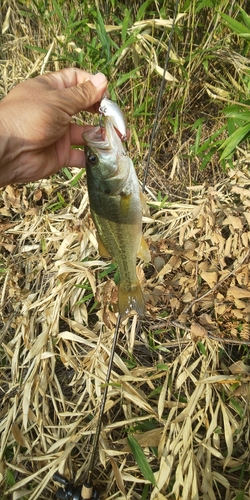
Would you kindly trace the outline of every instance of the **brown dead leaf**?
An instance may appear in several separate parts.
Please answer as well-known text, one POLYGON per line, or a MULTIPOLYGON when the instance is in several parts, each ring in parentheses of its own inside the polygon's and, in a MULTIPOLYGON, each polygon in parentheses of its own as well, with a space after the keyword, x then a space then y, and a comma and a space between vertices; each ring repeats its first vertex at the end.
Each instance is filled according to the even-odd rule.
POLYGON ((239 285, 243 286, 247 286, 249 283, 249 267, 247 266, 245 266, 241 271, 236 274, 236 278, 239 285))
POLYGON ((15 440, 15 441, 23 447, 25 448, 29 448, 29 446, 22 432, 19 428, 17 424, 15 423, 13 423, 12 428, 12 433, 15 440))
POLYGON ((242 311, 237 309, 232 309, 231 311, 234 316, 238 319, 243 319, 244 317, 244 315, 242 311))
POLYGON ((222 225, 229 225, 233 226, 234 229, 237 229, 242 230, 243 227, 242 220, 238 217, 231 215, 230 215, 223 221, 222 225))
POLYGON ((229 300, 236 299, 250 298, 250 291, 245 289, 240 288, 235 286, 231 286, 228 290, 227 293, 227 297, 229 300))
POLYGON ((250 384, 248 383, 242 383, 233 393, 234 395, 238 397, 242 397, 247 398, 247 396, 249 401, 250 397, 250 384))
POLYGON ((210 329, 218 328, 217 327, 217 323, 212 319, 211 315, 207 314, 208 313, 204 313, 199 316, 199 320, 202 326, 206 327, 210 329))
POLYGON ((202 271, 201 274, 202 279, 208 284, 211 289, 217 284, 218 278, 218 274, 216 271, 208 272, 202 271))
POLYGON ((10 244, 2 242, 1 245, 4 248, 9 252, 12 254, 14 251, 16 247, 16 245, 12 244, 10 244))
POLYGON ((207 337, 208 332, 207 331, 205 328, 198 323, 192 323, 191 326, 191 337, 194 342, 197 342, 200 338, 207 337))
POLYGON ((183 301, 181 302, 187 303, 192 302, 193 298, 192 294, 190 293, 192 292, 188 292, 184 294, 181 300, 183 301))
POLYGON ((169 273, 174 269, 176 269, 180 267, 181 263, 181 258, 178 256, 175 255, 171 257, 168 262, 162 269, 157 276, 162 277, 169 273))
POLYGON ((247 373, 249 373, 250 371, 250 366, 245 364, 242 360, 238 360, 237 362, 233 363, 229 366, 229 370, 230 370, 232 374, 247 373))
POLYGON ((3 198, 6 206, 9 208, 10 206, 14 208, 21 208, 20 195, 20 190, 10 185, 8 185, 3 193, 3 198))
POLYGON ((109 459, 111 463, 115 479, 119 489, 124 496, 126 496, 126 493, 124 483, 121 472, 118 467, 115 460, 111 457, 109 457, 109 459))
POLYGON ((33 196, 33 200, 35 201, 39 201, 42 197, 43 193, 41 189, 36 189, 34 192, 33 196))

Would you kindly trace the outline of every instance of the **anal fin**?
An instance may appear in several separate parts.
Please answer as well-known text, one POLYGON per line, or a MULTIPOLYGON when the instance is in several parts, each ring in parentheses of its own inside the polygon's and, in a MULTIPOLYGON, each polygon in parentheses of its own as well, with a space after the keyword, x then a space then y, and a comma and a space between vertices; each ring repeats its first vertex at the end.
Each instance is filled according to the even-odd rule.
POLYGON ((150 262, 151 258, 150 252, 147 244, 143 236, 142 235, 138 252, 137 253, 137 257, 145 261, 146 262, 150 262))

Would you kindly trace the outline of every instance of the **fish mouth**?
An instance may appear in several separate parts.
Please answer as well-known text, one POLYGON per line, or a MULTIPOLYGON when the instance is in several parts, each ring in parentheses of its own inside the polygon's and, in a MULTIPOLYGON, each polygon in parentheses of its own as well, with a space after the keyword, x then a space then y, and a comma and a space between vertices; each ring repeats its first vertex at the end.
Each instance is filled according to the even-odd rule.
POLYGON ((105 128, 100 126, 98 127, 92 127, 84 132, 82 136, 87 146, 101 150, 114 150, 123 151, 123 147, 122 142, 108 116, 104 118, 105 128))

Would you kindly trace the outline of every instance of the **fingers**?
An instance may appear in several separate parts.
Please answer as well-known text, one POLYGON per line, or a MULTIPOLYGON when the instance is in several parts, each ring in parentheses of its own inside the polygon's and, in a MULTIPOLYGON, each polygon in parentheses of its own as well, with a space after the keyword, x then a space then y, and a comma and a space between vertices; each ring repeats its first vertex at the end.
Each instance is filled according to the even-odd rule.
POLYGON ((83 126, 75 124, 76 123, 71 123, 70 128, 70 139, 71 145, 76 146, 80 146, 84 145, 84 141, 82 135, 85 132, 93 128, 93 126, 89 125, 83 125, 83 126))
POLYGON ((58 90, 48 93, 48 98, 50 105, 59 109, 65 113, 70 117, 79 112, 85 110, 93 112, 99 111, 96 108, 96 103, 100 102, 107 87, 107 81, 105 76, 101 73, 96 75, 92 75, 91 80, 86 81, 84 83, 58 90))
POLYGON ((84 168, 86 165, 86 159, 84 151, 79 150, 75 149, 71 149, 69 158, 66 166, 69 167, 73 167, 84 168))
POLYGON ((90 73, 80 69, 76 68, 66 68, 55 72, 46 74, 39 77, 50 81, 54 88, 60 89, 69 88, 76 85, 84 83, 92 78, 98 81, 100 73, 94 75, 90 73))

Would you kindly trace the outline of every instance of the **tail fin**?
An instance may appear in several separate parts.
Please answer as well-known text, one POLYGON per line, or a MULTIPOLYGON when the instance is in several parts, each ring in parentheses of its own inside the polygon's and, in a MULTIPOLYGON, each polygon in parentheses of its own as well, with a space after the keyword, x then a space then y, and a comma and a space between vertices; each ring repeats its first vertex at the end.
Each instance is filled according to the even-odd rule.
POLYGON ((123 316, 128 314, 133 311, 136 311, 139 316, 144 316, 146 308, 145 307, 145 303, 142 292, 141 287, 138 280, 138 282, 131 286, 130 288, 122 283, 120 283, 119 288, 118 305, 119 309, 119 313, 123 316))

